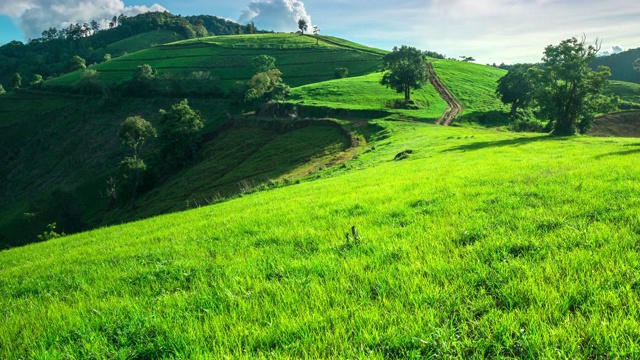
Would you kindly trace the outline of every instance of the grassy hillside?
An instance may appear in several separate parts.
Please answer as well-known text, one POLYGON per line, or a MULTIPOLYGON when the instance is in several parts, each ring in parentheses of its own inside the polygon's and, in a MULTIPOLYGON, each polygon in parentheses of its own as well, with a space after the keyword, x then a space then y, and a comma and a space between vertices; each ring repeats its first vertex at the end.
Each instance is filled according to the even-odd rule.
POLYGON ((253 194, 221 204, 0 252, 0 358, 84 358, 88 357, 179 358, 267 357, 272 358, 434 358, 438 357, 481 358, 634 358, 639 356, 640 259, 638 255, 640 166, 630 158, 639 151, 637 139, 559 138, 399 122, 378 122, 385 134, 368 151, 342 167, 329 169, 316 181, 253 194), (353 224, 357 227, 359 242, 344 238, 353 224), (407 160, 393 161, 395 154, 412 149, 407 160))
POLYGON ((610 81, 605 90, 605 94, 609 95, 612 94, 619 96, 622 101, 620 105, 621 108, 640 108, 640 84, 633 83, 620 81, 610 81))
POLYGON ((110 44, 106 48, 107 52, 114 56, 123 55, 128 53, 132 53, 155 46, 178 41, 183 38, 173 31, 163 29, 158 31, 152 31, 132 36, 110 44))
MULTIPOLYGON (((328 111, 335 109, 358 110, 378 111, 382 113, 398 114, 407 117, 432 120, 439 118, 448 106, 437 93, 430 84, 419 90, 413 92, 412 96, 414 100, 424 108, 417 110, 394 109, 394 101, 404 99, 402 94, 398 94, 393 90, 379 84, 383 73, 377 72, 368 75, 328 81, 307 85, 292 89, 289 101, 304 107, 324 108, 328 111)), ((319 108, 315 111, 322 112, 319 108)))
POLYGON ((495 92, 497 85, 497 81, 506 74, 505 70, 487 66, 464 62, 451 60, 435 60, 433 64, 437 74, 464 108, 463 113, 456 122, 468 123, 476 122, 483 123, 490 126, 493 118, 497 118, 499 114, 508 110, 496 96, 495 92))
MULTIPOLYGON (((107 84, 116 84, 131 79, 134 70, 138 65, 147 64, 158 70, 158 77, 178 76, 187 77, 195 71, 209 72, 213 80, 212 84, 228 90, 238 81, 247 81, 255 73, 250 64, 252 58, 259 55, 270 55, 277 59, 276 65, 283 73, 283 80, 292 87, 333 79, 336 67, 347 67, 352 75, 359 76, 378 70, 382 64, 381 55, 377 52, 349 45, 346 41, 329 43, 321 40, 317 46, 314 38, 292 34, 261 34, 254 35, 220 36, 186 40, 148 49, 92 67, 100 73, 100 79, 107 84)), ((46 82, 50 86, 71 86, 80 79, 81 72, 79 71, 46 82)))

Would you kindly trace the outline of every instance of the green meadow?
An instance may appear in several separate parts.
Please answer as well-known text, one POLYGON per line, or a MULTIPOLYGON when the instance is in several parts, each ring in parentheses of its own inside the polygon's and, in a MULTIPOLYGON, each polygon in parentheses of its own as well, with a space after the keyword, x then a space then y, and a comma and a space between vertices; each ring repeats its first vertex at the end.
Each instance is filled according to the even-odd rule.
MULTIPOLYGON (((0 251, 0 359, 284 359, 313 358, 386 359, 511 359, 640 358, 640 184, 640 140, 626 137, 556 136, 505 131, 502 127, 507 109, 495 96, 495 87, 504 70, 452 60, 434 60, 435 71, 465 109, 451 128, 432 124, 448 107, 429 84, 411 94, 419 110, 398 109, 393 105, 403 96, 380 85, 383 51, 329 36, 314 37, 291 34, 219 36, 187 40, 148 47, 170 32, 127 39, 109 46, 129 52, 144 43, 147 48, 94 66, 104 83, 115 86, 130 80, 136 66, 147 63, 157 69, 161 78, 184 81, 195 71, 208 71, 215 86, 227 90, 252 76, 250 61, 255 55, 273 55, 286 83, 292 86, 288 103, 300 109, 300 117, 280 119, 251 117, 229 99, 196 98, 188 101, 206 120, 196 162, 163 178, 138 197, 136 205, 106 209, 105 184, 127 152, 116 137, 118 125, 128 116, 139 115, 155 123, 159 112, 183 98, 93 98, 64 93, 80 79, 80 71, 46 81, 44 91, 24 91, 0 97, 0 171, 5 175, 0 183, 0 241, 21 246, 0 251), (61 212, 93 230, 27 245, 61 212), (336 67, 348 67, 349 78, 333 79, 336 67)), ((597 136, 632 135, 628 111, 596 120, 597 136)), ((637 103, 636 84, 612 82, 609 89, 627 103, 637 103)), ((150 140, 142 157, 156 149, 150 140)))
POLYGON ((370 143, 370 149, 342 167, 326 169, 317 180, 251 194, 212 206, 84 233, 0 253, 0 325, 0 358, 372 358, 632 358, 638 356, 640 241, 639 185, 640 167, 633 159, 640 145, 635 139, 564 138, 438 126, 418 123, 377 121, 385 136, 370 143), (394 162, 395 154, 412 149, 408 158, 394 162), (344 237, 356 225, 358 239, 344 237))

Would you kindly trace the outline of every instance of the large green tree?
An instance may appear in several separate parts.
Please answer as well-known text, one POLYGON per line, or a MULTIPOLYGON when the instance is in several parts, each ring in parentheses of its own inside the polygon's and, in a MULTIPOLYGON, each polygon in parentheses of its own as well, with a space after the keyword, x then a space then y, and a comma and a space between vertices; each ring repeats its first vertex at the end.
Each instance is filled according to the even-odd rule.
POLYGON ((175 169, 181 167, 190 162, 194 159, 200 138, 199 132, 204 126, 201 116, 189 106, 188 101, 186 99, 172 106, 168 111, 163 109, 160 110, 160 120, 158 140, 160 147, 160 156, 164 160, 167 167, 175 169))
POLYGON ((533 71, 533 77, 536 88, 536 100, 542 111, 554 124, 554 134, 563 135, 575 134, 577 130, 584 133, 589 129, 594 119, 594 114, 602 107, 608 104, 601 94, 611 73, 608 67, 600 67, 595 71, 590 70, 589 63, 596 57, 601 45, 596 41, 595 45, 587 45, 584 36, 580 41, 576 37, 562 41, 559 45, 550 45, 546 47, 540 68, 533 71))
POLYGON ((507 74, 498 80, 498 85, 496 91, 497 95, 505 105, 510 105, 511 109, 510 113, 514 117, 518 108, 525 109, 533 100, 535 91, 535 87, 531 75, 528 70, 533 66, 529 64, 516 64, 509 70, 507 74))
POLYGON ((403 45, 399 48, 395 46, 392 52, 385 55, 383 59, 384 63, 383 68, 386 71, 380 83, 395 90, 399 93, 404 93, 405 103, 410 102, 411 89, 420 89, 428 80, 428 74, 426 70, 426 58, 423 52, 413 47, 403 45))
POLYGON ((126 119, 120 126, 118 133, 119 137, 123 143, 131 148, 133 152, 133 157, 126 157, 120 165, 126 169, 128 178, 132 178, 131 185, 132 206, 135 207, 135 202, 140 182, 140 173, 146 169, 146 165, 140 157, 141 150, 144 144, 148 139, 157 135, 156 129, 146 120, 139 116, 133 116, 126 119))

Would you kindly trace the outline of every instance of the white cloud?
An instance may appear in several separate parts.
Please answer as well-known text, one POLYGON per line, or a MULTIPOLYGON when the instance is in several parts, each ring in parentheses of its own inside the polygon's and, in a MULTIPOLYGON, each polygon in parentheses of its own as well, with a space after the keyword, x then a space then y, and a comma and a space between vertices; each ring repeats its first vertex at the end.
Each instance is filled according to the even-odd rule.
POLYGON ((305 19, 311 30, 311 18, 307 13, 303 2, 296 0, 253 0, 246 9, 242 11, 241 15, 238 21, 240 23, 245 24, 253 21, 258 28, 266 30, 282 31, 285 32, 298 30, 297 25, 298 19, 305 19))
POLYGON ((43 30, 53 27, 61 28, 67 26, 71 23, 84 23, 92 20, 101 21, 122 14, 132 16, 151 11, 167 11, 163 6, 156 4, 149 7, 145 6, 125 6, 122 0, 23 0, 19 1, 13 0, 0 0, 0 14, 10 16, 24 33, 26 37, 32 38, 39 37, 43 30))

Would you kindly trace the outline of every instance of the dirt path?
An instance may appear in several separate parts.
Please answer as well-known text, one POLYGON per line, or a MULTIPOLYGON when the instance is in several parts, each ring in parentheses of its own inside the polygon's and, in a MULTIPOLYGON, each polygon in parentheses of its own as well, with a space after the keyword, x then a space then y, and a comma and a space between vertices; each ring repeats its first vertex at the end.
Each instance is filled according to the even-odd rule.
POLYGON ((429 80, 435 89, 447 104, 448 108, 443 114, 437 121, 436 124, 448 126, 462 110, 462 106, 455 98, 436 74, 432 64, 427 62, 427 71, 429 75, 429 80))

